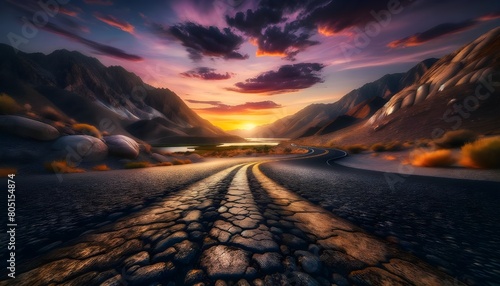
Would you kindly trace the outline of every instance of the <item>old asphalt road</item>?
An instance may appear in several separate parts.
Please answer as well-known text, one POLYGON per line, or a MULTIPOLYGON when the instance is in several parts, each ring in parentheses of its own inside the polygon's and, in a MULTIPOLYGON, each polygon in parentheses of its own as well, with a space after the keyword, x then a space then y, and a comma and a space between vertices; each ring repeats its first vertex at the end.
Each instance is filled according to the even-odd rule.
MULTIPOLYGON (((16 279, 1 281, 0 285, 225 285, 445 285, 463 285, 458 280, 414 255, 402 250, 397 243, 376 237, 350 222, 337 216, 330 210, 308 200, 278 180, 279 174, 272 171, 274 163, 279 167, 295 165, 297 161, 310 162, 321 161, 325 166, 325 160, 342 155, 331 151, 315 149, 305 159, 235 162, 231 166, 217 165, 212 174, 191 175, 197 179, 195 183, 177 182, 180 188, 175 191, 163 193, 159 199, 130 209, 122 215, 108 216, 105 221, 68 240, 63 241, 19 266, 16 279)), ((121 196, 127 196, 125 190, 121 188, 121 196)))

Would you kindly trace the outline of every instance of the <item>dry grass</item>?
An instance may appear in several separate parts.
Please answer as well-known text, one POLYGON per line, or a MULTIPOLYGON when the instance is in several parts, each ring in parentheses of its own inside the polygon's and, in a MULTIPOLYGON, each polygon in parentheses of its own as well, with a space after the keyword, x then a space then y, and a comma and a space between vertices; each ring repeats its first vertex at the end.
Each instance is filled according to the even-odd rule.
POLYGON ((170 166, 174 165, 170 162, 160 162, 162 163, 158 163, 154 166, 159 166, 157 167, 164 166, 170 166))
POLYGON ((0 168, 0 177, 4 178, 5 177, 6 177, 11 174, 17 174, 17 169, 15 168, 0 168))
POLYGON ((192 161, 188 159, 184 160, 178 159, 174 159, 171 163, 174 165, 178 165, 191 164, 192 162, 192 161))
POLYGON ((434 141, 436 145, 442 148, 458 148, 468 143, 473 142, 478 139, 478 134, 470 130, 462 129, 460 130, 450 131, 445 133, 441 138, 434 141))
POLYGON ((76 123, 78 124, 73 124, 72 127, 76 132, 82 133, 86 135, 88 135, 101 139, 102 137, 101 133, 95 126, 88 124, 76 123))
POLYGON ((0 114, 15 114, 23 110, 23 109, 17 102, 17 101, 10 96, 4 93, 0 94, 0 114))
POLYGON ((93 171, 108 171, 112 169, 105 164, 99 164, 101 165, 97 165, 92 168, 93 171))
POLYGON ((85 170, 68 165, 67 161, 63 160, 59 160, 61 161, 46 162, 44 166, 47 171, 53 173, 81 173, 85 172, 85 170))
POLYGON ((395 156, 390 155, 386 155, 382 157, 384 160, 393 161, 397 160, 397 157, 395 156))
POLYGON ((377 152, 394 151, 398 151, 404 149, 403 144, 397 141, 393 142, 385 143, 379 143, 373 144, 370 148, 373 152, 377 152))
POLYGON ((368 150, 368 149, 365 145, 359 144, 353 144, 355 145, 351 145, 340 147, 340 149, 342 149, 346 151, 350 154, 358 154, 364 151, 368 150))
POLYGON ((194 152, 204 157, 219 157, 217 158, 226 157, 244 156, 261 155, 270 155, 268 154, 277 155, 302 154, 309 152, 307 150, 299 148, 295 148, 280 146, 275 146, 264 145, 260 146, 233 147, 221 148, 217 147, 207 148, 200 148, 194 152))
POLYGON ((146 161, 141 161, 143 162, 129 162, 125 164, 124 168, 127 169, 147 168, 152 166, 151 163, 150 163, 146 161))
POLYGON ((149 144, 145 142, 141 142, 139 143, 140 151, 143 152, 150 154, 152 153, 152 146, 149 144))
POLYGON ((484 138, 480 139, 472 143, 468 143, 461 148, 461 157, 460 162, 463 166, 475 168, 488 168, 486 169, 500 168, 500 136, 496 136, 498 137, 484 138))
POLYGON ((375 143, 377 144, 373 144, 370 148, 370 150, 371 150, 375 152, 381 152, 386 151, 386 146, 384 144, 380 143, 375 143))
POLYGON ((445 167, 450 166, 456 163, 456 159, 450 150, 437 150, 433 151, 419 150, 414 150, 410 155, 410 161, 412 165, 422 167, 445 167))
POLYGON ((51 107, 45 107, 39 112, 40 116, 46 119, 53 121, 65 121, 65 119, 63 115, 58 111, 51 107))

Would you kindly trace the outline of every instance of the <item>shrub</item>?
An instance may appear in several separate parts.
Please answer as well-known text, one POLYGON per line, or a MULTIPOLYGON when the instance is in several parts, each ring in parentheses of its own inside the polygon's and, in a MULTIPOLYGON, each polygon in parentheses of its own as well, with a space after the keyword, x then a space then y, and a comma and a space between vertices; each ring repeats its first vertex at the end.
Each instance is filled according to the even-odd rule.
POLYGON ((102 137, 101 133, 100 132, 95 126, 88 124, 83 124, 79 123, 81 124, 73 124, 72 127, 75 131, 101 139, 102 137))
POLYGON ((129 162, 124 165, 125 169, 129 169, 144 168, 150 167, 152 165, 148 162, 144 161, 140 162, 129 162))
POLYGON ((170 162, 160 162, 162 163, 158 163, 154 166, 170 166, 174 165, 170 162))
POLYGON ((480 139, 472 143, 468 143, 461 148, 461 158, 460 163, 465 166, 469 167, 478 168, 500 168, 500 136, 496 136, 498 137, 484 138, 480 139))
POLYGON ((399 151, 403 149, 403 144, 402 144, 398 141, 394 141, 396 142, 392 142, 388 144, 387 143, 386 150, 387 151, 399 151))
POLYGON ((381 152, 386 151, 386 146, 384 144, 380 143, 375 143, 377 144, 372 145, 370 149, 375 152, 381 152))
POLYGON ((367 147, 363 145, 359 144, 354 144, 356 145, 352 145, 346 146, 344 147, 347 152, 351 154, 358 154, 362 152, 367 150, 367 147))
POLYGON ((270 152, 272 147, 268 145, 263 145, 261 146, 257 146, 254 148, 257 153, 266 153, 266 154, 270 152))
POLYGON ((17 169, 13 168, 0 168, 0 177, 2 178, 6 177, 10 174, 17 174, 17 169))
POLYGON ((97 171, 107 171, 111 170, 107 165, 103 164, 95 166, 92 169, 92 170, 97 171))
POLYGON ((59 160, 61 161, 56 161, 45 163, 44 167, 48 172, 55 173, 81 173, 85 172, 85 170, 78 168, 74 166, 68 165, 67 161, 63 160, 59 160))
POLYGON ((444 167, 452 165, 457 162, 450 150, 444 150, 426 151, 418 150, 410 153, 410 160, 412 165, 422 167, 444 167))
POLYGON ((1 94, 0 95, 0 114, 15 114, 21 111, 22 107, 17 103, 15 99, 14 99, 10 96, 4 93, 3 93, 1 94))
POLYGON ((446 132, 441 138, 434 141, 438 146, 444 148, 456 148, 461 147, 466 144, 477 140, 478 136, 475 132, 469 130, 461 129, 463 130, 458 130, 446 132))
POLYGON ((49 107, 44 107, 40 112, 40 116, 46 119, 53 121, 65 121, 65 119, 63 115, 59 112, 54 109, 55 108, 49 107))
POLYGON ((188 159, 184 160, 178 159, 176 159, 172 161, 172 164, 175 165, 179 165, 190 164, 192 163, 191 160, 188 159))
POLYGON ((139 142, 140 151, 150 154, 152 153, 152 146, 149 144, 145 142, 141 142, 140 144, 139 142))

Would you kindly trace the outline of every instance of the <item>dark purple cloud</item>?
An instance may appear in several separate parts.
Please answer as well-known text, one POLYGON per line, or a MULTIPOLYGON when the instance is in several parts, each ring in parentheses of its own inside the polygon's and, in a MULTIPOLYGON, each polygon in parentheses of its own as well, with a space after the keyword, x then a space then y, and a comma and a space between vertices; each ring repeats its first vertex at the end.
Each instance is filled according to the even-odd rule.
POLYGON ((477 24, 477 21, 473 20, 468 20, 463 22, 457 23, 447 23, 441 24, 421 33, 417 33, 408 37, 399 40, 393 41, 387 46, 393 48, 406 47, 417 46, 445 36, 457 33, 471 28, 477 24))
POLYGON ((111 6, 113 5, 113 1, 109 0, 84 0, 85 3, 91 5, 107 6, 111 6))
POLYGON ((261 35, 263 29, 272 24, 277 24, 283 21, 283 11, 281 10, 272 9, 267 7, 263 7, 254 11, 250 9, 247 10, 246 13, 242 12, 238 12, 234 17, 226 16, 226 21, 228 25, 237 29, 245 33, 246 35, 257 38, 261 35))
POLYGON ((88 47, 92 48, 96 53, 130 61, 141 61, 144 59, 137 55, 129 54, 122 50, 115 47, 110 46, 106 45, 90 40, 68 31, 52 23, 48 23, 43 29, 48 31, 65 37, 73 41, 83 44, 88 47))
POLYGON ((314 27, 322 31, 326 34, 333 34, 338 33, 350 28, 362 26, 367 24, 375 20, 373 13, 390 10, 399 13, 406 7, 412 3, 418 1, 408 0, 338 0, 336 1, 328 1, 329 3, 325 5, 324 1, 318 1, 317 5, 313 9, 309 3, 310 13, 304 13, 301 20, 304 26, 314 27))
POLYGON ((232 78, 232 74, 227 72, 225 74, 223 73, 217 73, 215 69, 206 67, 200 67, 180 74, 184 77, 196 78, 206 80, 224 80, 232 78))
POLYGON ((434 40, 438 39, 454 34, 470 29, 474 27, 483 22, 494 20, 500 18, 500 11, 495 13, 491 13, 481 16, 476 19, 468 20, 456 23, 443 23, 423 32, 414 34, 410 36, 397 40, 393 41, 388 44, 388 47, 392 48, 396 48, 418 46, 434 40))
POLYGON ((219 114, 223 113, 228 114, 238 114, 245 113, 254 112, 262 110, 277 109, 283 106, 272 101, 248 102, 238 105, 226 105, 219 101, 210 101, 190 100, 186 100, 191 103, 212 105, 212 107, 202 108, 195 108, 195 110, 200 111, 214 113, 219 114))
POLYGON ((261 0, 257 9, 244 12, 239 12, 233 17, 226 16, 226 22, 232 27, 236 28, 251 38, 258 47, 257 56, 269 55, 274 56, 281 56, 289 60, 294 60, 296 55, 319 42, 310 39, 319 31, 326 35, 331 35, 347 29, 366 24, 375 20, 372 14, 382 10, 391 9, 401 11, 403 6, 413 1, 411 0, 392 1, 382 0, 338 0, 334 1, 326 0, 308 0, 291 1, 261 0), (399 5, 391 4, 397 2, 399 5))
POLYGON ((161 29, 160 33, 164 35, 168 34, 180 41, 189 53, 189 57, 193 60, 200 60, 203 56, 212 57, 217 57, 227 59, 247 59, 249 55, 243 55, 237 52, 244 40, 243 38, 233 33, 228 27, 221 30, 217 27, 212 26, 206 27, 194 23, 188 22, 187 23, 177 24, 166 29, 156 24, 156 29, 161 29))
POLYGON ((277 26, 272 26, 267 28, 263 34, 257 40, 258 47, 257 56, 270 55, 278 55, 290 60, 294 60, 296 55, 300 52, 313 45, 319 44, 319 42, 310 40, 311 34, 304 32, 300 33, 292 30, 286 27, 282 30, 277 26))
POLYGON ((324 65, 317 63, 302 63, 298 64, 281 66, 277 71, 268 71, 261 74, 254 78, 247 79, 245 82, 236 83, 234 88, 228 88, 228 90, 245 93, 275 94, 295 91, 308 88, 323 81, 320 76, 320 72, 324 67, 324 65))

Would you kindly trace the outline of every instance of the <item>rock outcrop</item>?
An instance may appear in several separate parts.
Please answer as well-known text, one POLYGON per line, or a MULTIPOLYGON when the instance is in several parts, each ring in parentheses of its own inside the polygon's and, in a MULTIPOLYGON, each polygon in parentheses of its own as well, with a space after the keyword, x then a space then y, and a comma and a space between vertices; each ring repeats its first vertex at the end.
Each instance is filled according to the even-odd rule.
POLYGON ((104 140, 107 146, 108 146, 109 154, 112 155, 125 158, 134 159, 138 156, 140 152, 140 148, 138 143, 133 139, 129 137, 122 135, 114 135, 110 136, 104 136, 104 140))
POLYGON ((5 131, 20 137, 28 138, 43 141, 49 141, 57 139, 60 135, 59 131, 54 127, 48 124, 19 116, 11 115, 2 115, 0 118, 0 131, 5 131))
POLYGON ((107 157, 108 153, 108 148, 106 144, 100 139, 91 136, 85 135, 72 135, 68 136, 64 136, 60 138, 53 144, 52 148, 60 152, 66 156, 66 160, 75 163, 83 161, 86 162, 90 162, 103 160, 107 157))
POLYGON ((500 47, 500 28, 496 28, 478 38, 474 41, 455 52, 442 58, 427 71, 422 78, 392 97, 387 104, 372 116, 367 123, 377 129, 385 124, 384 119, 388 116, 411 107, 424 101, 440 95, 455 87, 470 85, 477 85, 499 71, 500 65, 500 57, 498 54, 498 47, 500 47))

